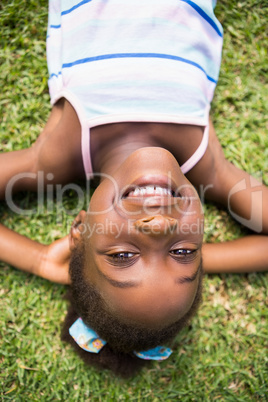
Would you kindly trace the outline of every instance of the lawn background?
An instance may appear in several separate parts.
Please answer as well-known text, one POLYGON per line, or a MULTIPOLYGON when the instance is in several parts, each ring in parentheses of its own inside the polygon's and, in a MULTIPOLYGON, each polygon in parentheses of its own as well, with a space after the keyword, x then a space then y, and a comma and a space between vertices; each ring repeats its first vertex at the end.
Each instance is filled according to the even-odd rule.
MULTIPOLYGON (((67 288, 18 271, 0 262, 0 394, 3 401, 52 401, 56 400, 81 401, 168 401, 172 400, 195 401, 263 401, 268 399, 268 357, 267 300, 268 274, 228 275, 215 275, 204 278, 204 304, 189 328, 185 328, 176 340, 173 355, 165 362, 153 364, 133 379, 123 380, 106 371, 100 372, 84 365, 69 346, 60 342, 60 329, 66 310, 66 303, 62 298, 67 288)), ((222 69, 211 113, 227 159, 268 183, 267 91, 267 23, 268 7, 266 1, 249 1, 221 0, 216 9, 216 13, 225 30, 222 69)), ((46 120, 50 109, 47 82, 45 46, 47 15, 47 1, 2 0, 0 7, 0 82, 1 86, 0 99, 0 151, 5 152, 27 147, 36 139, 46 120)), ((0 207, 1 222, 14 229, 41 242, 47 243, 67 233, 74 215, 66 213, 66 208, 73 209, 76 204, 75 195, 70 192, 64 198, 64 211, 55 203, 49 204, 46 210, 25 217, 14 214, 2 203, 0 207)), ((220 241, 240 237, 245 231, 229 217, 224 210, 219 211, 214 205, 205 205, 207 241, 220 241)), ((15 198, 22 208, 32 208, 37 204, 35 195, 25 193, 15 198)))

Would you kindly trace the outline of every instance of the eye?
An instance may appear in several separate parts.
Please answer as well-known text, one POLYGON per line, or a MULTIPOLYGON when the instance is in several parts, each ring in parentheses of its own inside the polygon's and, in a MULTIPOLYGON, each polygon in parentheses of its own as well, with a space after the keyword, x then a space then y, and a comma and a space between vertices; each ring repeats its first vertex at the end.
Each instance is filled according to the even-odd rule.
POLYGON ((112 257, 114 261, 125 261, 135 256, 135 254, 130 252, 118 252, 120 253, 115 253, 109 256, 112 257))
POLYGON ((170 253, 176 255, 181 255, 183 256, 191 254, 194 251, 187 249, 174 249, 176 250, 171 250, 170 253))
POLYGON ((110 264, 120 266, 124 266, 126 267, 130 265, 136 261, 137 253, 122 251, 120 252, 109 254, 107 256, 110 264))
POLYGON ((197 252, 197 250, 193 249, 195 250, 190 249, 178 248, 179 249, 174 249, 170 251, 170 254, 176 259, 180 261, 191 261, 195 256, 197 252))

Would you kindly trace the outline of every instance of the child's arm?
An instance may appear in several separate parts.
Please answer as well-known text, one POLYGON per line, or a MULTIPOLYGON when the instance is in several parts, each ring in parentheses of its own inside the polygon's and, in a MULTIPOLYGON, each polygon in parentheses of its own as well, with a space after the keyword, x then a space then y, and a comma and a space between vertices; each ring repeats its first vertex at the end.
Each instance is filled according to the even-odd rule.
POLYGON ((7 186, 14 192, 24 190, 37 191, 38 185, 38 173, 41 174, 44 181, 44 187, 47 183, 52 184, 65 184, 79 178, 84 177, 83 166, 81 152, 81 131, 79 122, 76 113, 68 102, 61 100, 54 106, 44 129, 34 144, 30 148, 22 150, 4 153, 0 153, 0 199, 4 199, 7 186), (48 179, 48 174, 53 175, 53 180, 48 179))
MULTIPOLYGON (((236 167, 225 159, 221 146, 216 136, 214 128, 210 121, 210 136, 209 145, 206 153, 196 168, 197 169, 190 172, 189 178, 196 187, 204 190, 206 199, 218 202, 227 207, 232 216, 245 226, 258 233, 268 234, 268 188, 257 181, 247 173, 236 167)), ((262 235, 251 235, 237 240, 213 244, 204 244, 202 249, 204 271, 208 273, 238 273, 268 271, 268 236, 262 235)))
POLYGON ((0 260, 9 264, 19 269, 39 276, 54 282, 64 284, 70 284, 68 268, 70 257, 70 253, 68 236, 54 242, 50 245, 43 245, 17 233, 7 228, 0 224, 0 260))
POLYGON ((208 147, 204 156, 188 176, 190 180, 200 191, 201 197, 219 203, 226 207, 231 215, 240 223, 257 233, 268 234, 268 188, 249 174, 235 166, 225 158, 222 148, 216 136, 212 122, 210 120, 209 135, 210 135, 208 147))
MULTIPOLYGON (((80 144, 80 126, 75 115, 69 110, 70 106, 65 102, 59 102, 53 109, 45 128, 34 145, 28 149, 0 154, 0 198, 4 199, 7 187, 13 180, 12 193, 21 190, 36 190, 38 185, 38 172, 43 172, 44 185, 46 185, 47 173, 52 173, 54 177, 53 183, 66 183, 67 180, 80 175, 82 171, 80 144)), ((20 269, 40 276, 55 282, 64 283, 69 283, 68 266, 70 252, 67 238, 58 240, 47 246, 31 240, 12 231, 0 224, 0 260, 20 269)))
POLYGON ((44 129, 35 144, 29 148, 21 150, 3 153, 0 154, 0 169, 1 173, 0 178, 0 199, 4 199, 7 185, 11 181, 13 181, 12 187, 12 191, 15 192, 22 190, 36 190, 37 184, 33 178, 37 173, 38 166, 37 165, 38 155, 37 146, 40 142, 44 142, 44 140, 56 127, 62 116, 63 107, 62 102, 58 102, 53 108, 44 129), (28 174, 28 177, 24 174, 28 174), (31 174, 32 178, 29 178, 31 174))
POLYGON ((205 273, 244 273, 268 271, 268 236, 250 235, 236 240, 220 243, 216 243, 212 244, 208 243, 204 244, 202 249, 203 267, 205 273))

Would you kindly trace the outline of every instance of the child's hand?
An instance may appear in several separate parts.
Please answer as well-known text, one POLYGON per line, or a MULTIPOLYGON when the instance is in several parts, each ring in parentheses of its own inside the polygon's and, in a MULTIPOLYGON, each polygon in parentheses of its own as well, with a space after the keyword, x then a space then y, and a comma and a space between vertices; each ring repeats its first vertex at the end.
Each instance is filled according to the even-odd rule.
POLYGON ((71 252, 69 247, 69 243, 68 236, 66 236, 61 239, 55 241, 49 245, 45 247, 40 266, 38 268, 38 275, 53 282, 63 284, 70 284, 69 269, 69 265, 71 252))

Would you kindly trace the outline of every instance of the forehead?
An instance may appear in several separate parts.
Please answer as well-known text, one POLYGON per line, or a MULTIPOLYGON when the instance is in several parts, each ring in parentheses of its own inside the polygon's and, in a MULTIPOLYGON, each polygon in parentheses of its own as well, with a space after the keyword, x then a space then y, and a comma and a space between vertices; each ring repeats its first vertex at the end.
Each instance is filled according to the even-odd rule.
POLYGON ((153 281, 144 281, 141 286, 127 288, 116 288, 104 281, 100 281, 99 286, 99 290, 101 294, 112 313, 140 324, 148 325, 152 327, 163 326, 169 325, 181 318, 190 310, 193 303, 202 278, 201 269, 198 269, 198 274, 195 281, 182 284, 174 282, 173 278, 166 277, 166 280, 153 281))
POLYGON ((174 322, 185 314, 191 307, 201 280, 201 274, 202 266, 200 257, 196 262, 190 271, 186 266, 182 273, 176 272, 171 275, 168 271, 169 267, 154 264, 144 271, 138 265, 137 270, 131 272, 127 269, 120 270, 119 275, 112 269, 107 269, 97 260, 91 256, 88 261, 89 265, 86 269, 86 278, 97 288, 109 309, 115 314, 133 320, 141 324, 159 325, 159 323, 167 325, 174 322), (159 268, 164 270, 159 273, 159 268))

